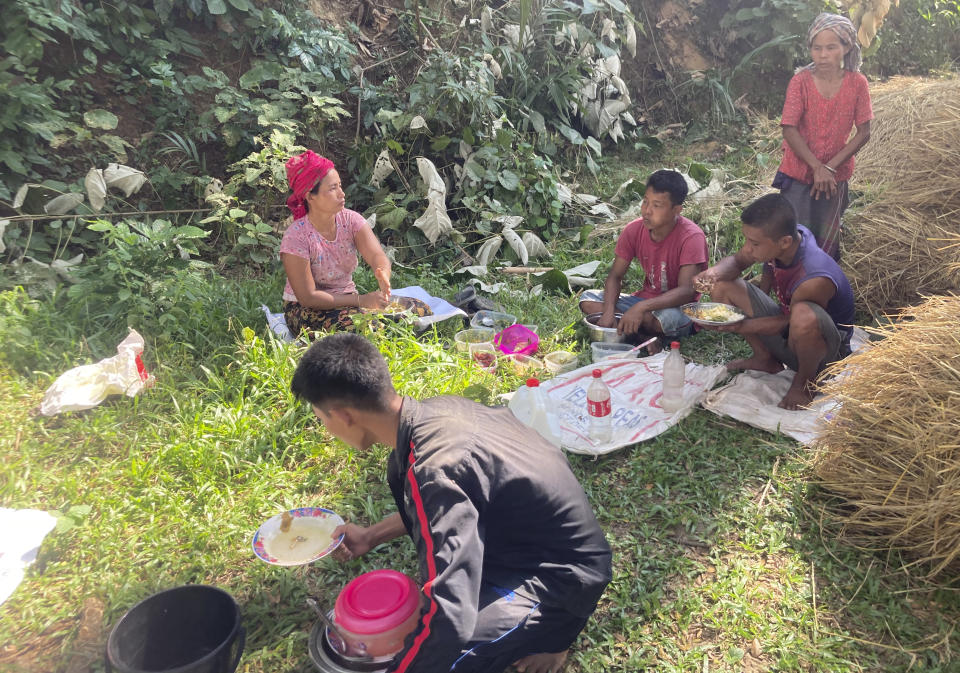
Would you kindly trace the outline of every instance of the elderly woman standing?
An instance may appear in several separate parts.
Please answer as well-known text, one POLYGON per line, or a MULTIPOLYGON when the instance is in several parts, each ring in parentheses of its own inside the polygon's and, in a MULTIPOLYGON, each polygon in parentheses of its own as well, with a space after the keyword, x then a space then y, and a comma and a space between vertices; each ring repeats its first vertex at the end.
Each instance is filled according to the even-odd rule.
POLYGON ((331 161, 309 150, 289 159, 286 164, 288 182, 292 193, 286 202, 293 214, 293 221, 284 234, 280 247, 280 253, 287 279, 283 294, 285 320, 292 333, 298 336, 302 329, 319 330, 340 329, 352 326, 350 315, 364 309, 381 309, 389 305, 391 265, 377 238, 366 221, 359 213, 345 208, 345 197, 340 178, 331 161), (352 275, 358 264, 357 252, 375 271, 379 290, 361 295, 354 284, 352 275))
POLYGON ((798 222, 809 228, 824 251, 838 260, 841 217, 849 202, 848 183, 854 168, 854 156, 869 140, 873 115, 867 80, 859 71, 862 60, 855 28, 850 20, 837 14, 821 13, 808 29, 807 40, 813 62, 797 71, 788 85, 781 121, 783 137, 783 160, 773 183, 795 208, 798 222), (855 127, 857 132, 850 138, 851 130, 855 127))

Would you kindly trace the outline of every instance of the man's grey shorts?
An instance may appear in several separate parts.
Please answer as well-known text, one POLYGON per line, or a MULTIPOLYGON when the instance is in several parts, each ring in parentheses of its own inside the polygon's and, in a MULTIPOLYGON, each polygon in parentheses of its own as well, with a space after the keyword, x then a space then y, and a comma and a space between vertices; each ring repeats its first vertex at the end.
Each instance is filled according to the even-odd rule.
MULTIPOLYGON (((661 325, 664 335, 672 337, 684 337, 689 335, 693 332, 694 324, 677 306, 664 309, 655 310, 651 312, 661 325)), ((625 313, 628 309, 644 300, 643 298, 621 293, 617 302, 615 311, 625 313)), ((604 290, 586 290, 581 295, 579 302, 604 302, 604 290)))
MULTIPOLYGON (((815 313, 821 333, 827 345, 827 353, 817 368, 821 371, 825 366, 847 355, 844 336, 824 308, 814 302, 805 302, 815 313)), ((756 335, 763 345, 773 357, 794 371, 798 370, 797 355, 790 349, 788 343, 788 330, 784 329, 779 335, 756 335)), ((780 305, 753 283, 747 282, 746 285, 751 302, 754 317, 777 316, 781 314, 780 305)))

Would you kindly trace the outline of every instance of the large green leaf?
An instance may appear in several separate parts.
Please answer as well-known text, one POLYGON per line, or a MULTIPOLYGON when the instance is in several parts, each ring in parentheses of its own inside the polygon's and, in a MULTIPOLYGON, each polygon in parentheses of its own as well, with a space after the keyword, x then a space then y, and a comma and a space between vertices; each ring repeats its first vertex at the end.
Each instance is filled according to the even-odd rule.
POLYGON ((84 122, 88 127, 106 130, 112 130, 116 128, 118 124, 118 117, 109 111, 104 109, 95 109, 84 112, 84 122))
POLYGON ((207 8, 210 14, 217 15, 221 15, 226 13, 227 9, 224 0, 206 0, 207 8))
POLYGON ((498 175, 498 182, 506 189, 512 191, 516 191, 519 185, 519 176, 508 170, 503 170, 498 175))

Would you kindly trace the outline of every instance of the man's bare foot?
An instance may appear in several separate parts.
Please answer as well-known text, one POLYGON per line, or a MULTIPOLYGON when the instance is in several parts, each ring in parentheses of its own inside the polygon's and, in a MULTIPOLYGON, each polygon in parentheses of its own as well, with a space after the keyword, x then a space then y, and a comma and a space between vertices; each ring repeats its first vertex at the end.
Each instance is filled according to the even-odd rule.
POLYGON ((522 673, 558 673, 563 667, 567 658, 568 650, 556 653, 539 653, 526 656, 514 663, 513 666, 522 673))
POLYGON ((815 391, 812 390, 810 385, 806 384, 800 388, 791 387, 781 401, 778 406, 788 410, 796 410, 806 408, 815 397, 815 391))
POLYGON ((774 374, 783 370, 783 364, 774 359, 770 358, 759 358, 755 356, 747 359, 740 359, 729 362, 726 366, 727 371, 748 370, 756 370, 774 374))

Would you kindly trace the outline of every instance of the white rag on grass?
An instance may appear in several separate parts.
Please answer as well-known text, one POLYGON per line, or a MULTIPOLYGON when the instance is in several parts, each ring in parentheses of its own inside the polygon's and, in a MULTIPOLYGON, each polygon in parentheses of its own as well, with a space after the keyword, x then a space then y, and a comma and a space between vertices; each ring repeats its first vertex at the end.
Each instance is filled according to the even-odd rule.
POLYGON ((726 375, 725 366, 705 366, 690 362, 686 364, 683 403, 679 410, 673 413, 665 412, 659 405, 663 379, 662 368, 667 352, 638 359, 610 359, 579 368, 548 381, 541 382, 540 387, 547 399, 547 411, 552 427, 559 427, 561 446, 572 452, 589 455, 600 455, 659 435, 688 415, 716 382, 726 375), (603 380, 610 389, 612 410, 612 433, 610 441, 598 444, 589 438, 586 393, 594 369, 601 369, 603 380))
MULTIPOLYGON (((408 297, 420 300, 427 304, 432 310, 432 315, 416 318, 414 322, 417 329, 423 329, 432 324, 456 316, 467 316, 466 312, 458 308, 441 298, 430 296, 421 286, 408 286, 410 287, 391 289, 391 295, 408 297)), ((270 329, 283 341, 292 342, 294 338, 287 327, 283 313, 271 313, 266 305, 260 305, 264 312, 270 329)))
POLYGON ((0 605, 10 596, 23 579, 26 567, 33 563, 37 557, 41 543, 45 537, 55 527, 57 519, 45 511, 28 509, 20 510, 0 508, 0 605))
MULTIPOLYGON (((795 372, 785 369, 775 375, 757 371, 746 371, 737 375, 730 383, 709 393, 701 405, 717 415, 727 416, 757 428, 786 435, 808 446, 815 440, 821 420, 827 418, 836 411, 836 403, 821 397, 815 398, 809 409, 800 410, 786 410, 777 406, 792 384, 795 372)), ((869 345, 869 335, 864 330, 855 327, 851 342, 851 350, 855 352, 869 345)))

